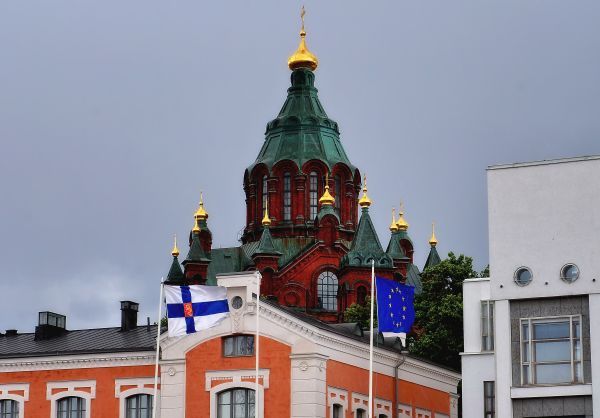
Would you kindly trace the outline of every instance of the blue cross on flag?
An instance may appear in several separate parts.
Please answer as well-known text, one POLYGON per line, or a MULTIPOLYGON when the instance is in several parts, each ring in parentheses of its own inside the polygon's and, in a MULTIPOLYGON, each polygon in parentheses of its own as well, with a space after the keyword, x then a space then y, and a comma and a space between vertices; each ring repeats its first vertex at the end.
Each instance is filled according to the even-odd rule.
POLYGON ((415 318, 414 304, 414 287, 407 285, 388 279, 376 277, 378 327, 380 332, 397 334, 409 332, 413 323, 415 318))
POLYGON ((215 326, 223 319, 229 315, 229 307, 225 287, 215 286, 192 285, 188 286, 179 286, 165 285, 164 288, 167 307, 168 327, 168 331, 169 337, 182 336, 215 326))

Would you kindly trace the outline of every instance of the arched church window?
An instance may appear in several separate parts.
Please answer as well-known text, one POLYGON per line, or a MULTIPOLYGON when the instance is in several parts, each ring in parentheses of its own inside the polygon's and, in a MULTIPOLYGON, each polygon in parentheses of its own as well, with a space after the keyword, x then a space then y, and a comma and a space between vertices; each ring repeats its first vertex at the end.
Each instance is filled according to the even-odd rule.
POLYGON ((310 214, 310 220, 313 221, 317 215, 318 207, 318 174, 314 171, 310 173, 309 180, 310 181, 309 188, 309 194, 310 202, 309 200, 310 214))
POLYGON ((318 307, 330 311, 337 311, 337 302, 338 280, 337 276, 332 271, 325 271, 320 273, 317 280, 317 285, 318 307))
POLYGON ((217 418, 251 418, 255 417, 255 394, 254 390, 242 388, 236 388, 224 391, 219 393, 217 399, 217 418))
POLYGON ((289 172, 285 172, 283 178, 283 221, 291 221, 291 176, 289 172))
POLYGON ((152 418, 152 410, 153 396, 146 394, 137 394, 126 398, 126 418, 152 418))
POLYGON ((367 290, 365 286, 358 286, 356 293, 357 293, 357 303, 361 305, 364 305, 366 302, 367 290))
POLYGON ((335 186, 334 184, 335 190, 335 207, 340 210, 341 210, 341 202, 342 198, 341 185, 341 179, 339 175, 336 175, 335 178, 335 186))
POLYGON ((84 398, 78 397, 67 397, 61 399, 57 401, 57 418, 85 418, 86 414, 86 402, 84 398))
POLYGON ((261 220, 264 215, 265 209, 267 206, 268 191, 267 188, 267 177, 265 174, 262 179, 262 205, 260 213, 260 218, 261 220))
POLYGON ((17 401, 11 400, 0 400, 0 418, 17 418, 19 415, 19 405, 17 401))

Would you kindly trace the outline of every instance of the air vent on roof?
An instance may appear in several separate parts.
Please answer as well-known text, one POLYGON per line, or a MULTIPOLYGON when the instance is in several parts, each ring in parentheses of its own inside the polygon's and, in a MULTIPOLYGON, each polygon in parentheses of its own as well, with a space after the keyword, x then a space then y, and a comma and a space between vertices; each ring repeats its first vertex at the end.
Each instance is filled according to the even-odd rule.
POLYGON ((44 312, 39 312, 38 319, 39 319, 38 324, 35 329, 35 340, 44 340, 53 338, 64 334, 66 330, 66 316, 51 312, 46 311, 44 312))
POLYGON ((139 308, 139 304, 135 302, 129 301, 121 301, 121 331, 126 331, 137 328, 137 316, 139 308))
POLYGON ((6 330, 6 337, 10 337, 18 335, 17 334, 17 330, 15 329, 10 329, 6 330))

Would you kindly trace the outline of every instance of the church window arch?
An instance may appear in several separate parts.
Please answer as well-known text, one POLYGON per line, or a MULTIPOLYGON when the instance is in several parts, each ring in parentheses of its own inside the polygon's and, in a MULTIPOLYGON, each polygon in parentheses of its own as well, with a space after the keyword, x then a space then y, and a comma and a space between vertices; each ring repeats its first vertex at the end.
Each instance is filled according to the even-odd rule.
POLYGON ((334 272, 327 270, 320 273, 317 279, 317 306, 322 309, 330 311, 337 311, 337 301, 338 279, 334 272))
POLYGON ((152 416, 153 396, 148 394, 136 394, 126 398, 126 418, 151 418, 152 416))
POLYGON ((291 219, 292 204, 291 181, 291 176, 290 172, 285 172, 283 176, 283 221, 290 221, 291 219))
POLYGON ((70 396, 57 400, 57 418, 86 418, 86 400, 80 397, 74 396, 70 396))
POLYGON ((17 401, 9 399, 0 400, 0 418, 19 418, 19 404, 17 401))

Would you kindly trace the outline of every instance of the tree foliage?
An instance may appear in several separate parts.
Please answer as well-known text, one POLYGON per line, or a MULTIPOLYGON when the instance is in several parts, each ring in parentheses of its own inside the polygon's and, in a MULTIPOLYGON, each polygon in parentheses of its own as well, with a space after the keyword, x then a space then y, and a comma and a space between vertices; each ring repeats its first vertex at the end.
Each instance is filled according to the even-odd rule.
MULTIPOLYGON (((355 322, 359 324, 362 329, 370 329, 370 296, 367 296, 364 304, 359 304, 355 303, 348 307, 344 312, 344 322, 355 322)), ((377 327, 377 305, 375 299, 374 306, 374 327, 377 327)))
MULTIPOLYGON (((423 292, 415 298, 415 305, 416 317, 413 331, 409 337, 409 351, 416 355, 446 366, 456 370, 460 370, 460 358, 459 354, 463 349, 463 317, 462 286, 465 279, 481 276, 473 268, 472 258, 462 255, 457 256, 450 251, 447 258, 438 265, 425 269, 421 275, 423 292)), ((487 267, 481 274, 490 274, 487 267)))

